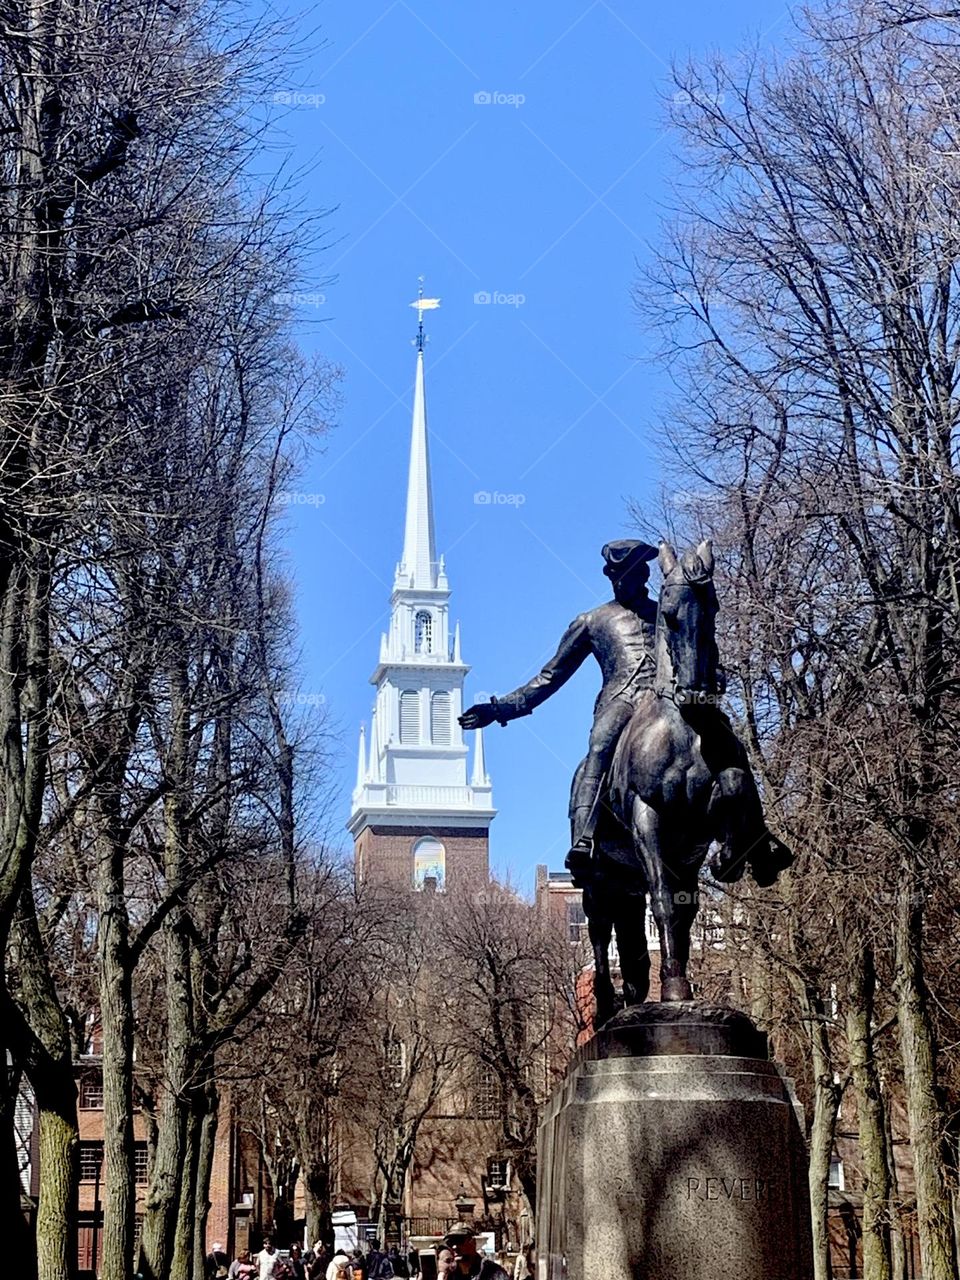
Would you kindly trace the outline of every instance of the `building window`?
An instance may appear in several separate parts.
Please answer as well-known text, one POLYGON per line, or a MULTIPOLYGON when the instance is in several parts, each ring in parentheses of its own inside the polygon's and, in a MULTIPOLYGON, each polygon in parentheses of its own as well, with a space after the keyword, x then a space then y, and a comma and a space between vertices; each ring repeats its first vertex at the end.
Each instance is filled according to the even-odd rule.
POLYGON ((842 1160, 836 1157, 831 1159, 828 1178, 828 1187, 832 1189, 841 1191, 845 1190, 844 1169, 842 1160))
POLYGON ((432 649, 432 618, 430 613, 426 611, 421 611, 416 614, 415 623, 415 653, 430 653, 432 649))
POLYGON ((419 741, 419 693, 414 690, 404 690, 400 695, 400 743, 415 743, 419 741))
POLYGON ((586 917, 582 901, 568 901, 566 905, 567 913, 568 936, 571 943, 579 943, 586 933, 587 927, 586 917))
POLYGON ((148 1153, 147 1142, 135 1142, 134 1147, 134 1171, 135 1183, 139 1186, 148 1184, 148 1153))
POLYGON ((99 1176, 102 1176, 103 1150, 103 1143, 99 1141, 93 1142, 81 1142, 79 1151, 80 1177, 80 1182, 95 1182, 99 1176))
POLYGON ((474 1085, 474 1108, 477 1119, 494 1119, 498 1117, 500 1108, 500 1082, 498 1076, 490 1066, 483 1063, 478 1063, 476 1071, 474 1085))
POLYGON ((404 1084, 405 1066, 405 1047, 402 1041, 397 1037, 392 1035, 385 1043, 385 1057, 386 1077, 390 1087, 396 1090, 400 1090, 404 1084))
POLYGON ((414 887, 418 890, 424 890, 427 879, 431 879, 435 882, 432 887, 438 891, 443 890, 445 871, 445 849, 440 841, 432 837, 423 837, 416 842, 413 849, 414 861, 414 887))
POLYGON ((102 1109, 104 1104, 102 1075, 98 1072, 88 1072, 81 1076, 79 1086, 79 1109, 102 1109))
POLYGON ((434 745, 443 746, 449 746, 451 741, 450 693, 445 691, 434 692, 431 699, 431 739, 434 745))
POLYGON ((504 1158, 495 1158, 488 1161, 488 1183, 492 1190, 509 1191, 510 1181, 510 1170, 509 1161, 504 1158))

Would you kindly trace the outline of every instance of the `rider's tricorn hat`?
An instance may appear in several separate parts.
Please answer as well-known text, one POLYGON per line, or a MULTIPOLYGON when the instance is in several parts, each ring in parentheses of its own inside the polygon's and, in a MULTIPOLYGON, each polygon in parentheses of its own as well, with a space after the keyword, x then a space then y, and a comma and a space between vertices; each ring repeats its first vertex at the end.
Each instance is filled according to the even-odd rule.
POLYGON ((630 540, 619 540, 605 544, 601 551, 608 570, 619 574, 627 572, 639 565, 656 558, 658 554, 658 549, 642 541, 630 540))

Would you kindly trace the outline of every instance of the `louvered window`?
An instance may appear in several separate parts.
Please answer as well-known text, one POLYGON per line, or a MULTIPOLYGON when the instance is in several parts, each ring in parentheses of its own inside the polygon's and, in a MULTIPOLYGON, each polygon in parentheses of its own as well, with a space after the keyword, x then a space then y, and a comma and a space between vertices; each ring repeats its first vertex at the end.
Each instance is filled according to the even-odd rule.
POLYGON ((431 739, 434 745, 445 746, 450 745, 451 737, 450 694, 445 691, 434 692, 431 701, 431 739))
POLYGON ((412 690, 402 691, 400 698, 400 739, 402 743, 416 743, 419 739, 419 696, 417 692, 412 690))

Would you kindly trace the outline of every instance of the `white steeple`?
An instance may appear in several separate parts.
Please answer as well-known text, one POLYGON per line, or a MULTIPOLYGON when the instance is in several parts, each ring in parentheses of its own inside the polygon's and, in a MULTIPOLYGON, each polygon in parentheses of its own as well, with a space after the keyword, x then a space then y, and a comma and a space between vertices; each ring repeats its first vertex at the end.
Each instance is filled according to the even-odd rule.
POLYGON ((365 740, 365 729, 361 724, 359 740, 359 748, 357 774, 356 787, 362 787, 367 775, 367 766, 365 740))
POLYGON ((438 566, 436 553, 424 386, 424 358, 422 348, 417 354, 412 428, 408 475, 405 531, 402 557, 397 570, 396 585, 417 589, 433 589, 437 587, 438 566))
POLYGON ((379 659, 370 681, 377 689, 366 769, 359 769, 348 827, 355 836, 367 826, 487 828, 495 815, 479 734, 470 782, 467 775, 468 747, 457 718, 463 711, 463 683, 469 669, 461 659, 459 626, 450 628, 449 589, 444 562, 436 553, 425 394, 422 312, 437 303, 421 295, 416 305, 420 308, 403 548, 392 591, 390 624, 380 643, 379 659))

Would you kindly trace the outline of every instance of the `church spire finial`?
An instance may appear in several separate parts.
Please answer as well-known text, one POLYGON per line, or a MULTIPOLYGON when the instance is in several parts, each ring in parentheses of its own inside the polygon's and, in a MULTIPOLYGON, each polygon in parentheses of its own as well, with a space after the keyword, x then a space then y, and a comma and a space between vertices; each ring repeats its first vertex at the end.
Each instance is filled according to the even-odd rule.
POLYGON ((416 341, 417 350, 422 353, 426 340, 423 324, 423 311, 439 308, 441 302, 440 298, 424 298, 423 293, 424 276, 419 276, 418 299, 408 305, 418 309, 418 331, 416 341))

